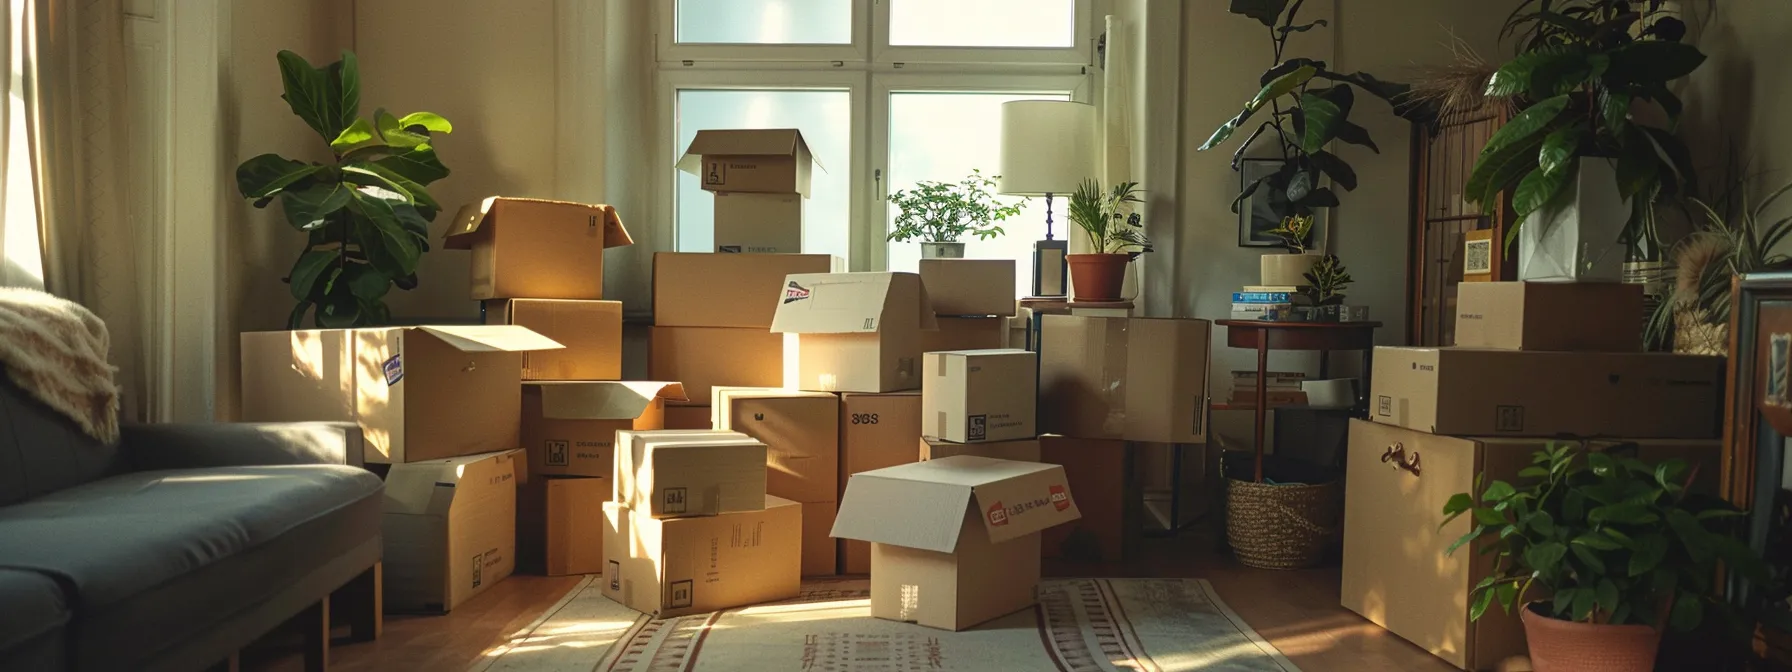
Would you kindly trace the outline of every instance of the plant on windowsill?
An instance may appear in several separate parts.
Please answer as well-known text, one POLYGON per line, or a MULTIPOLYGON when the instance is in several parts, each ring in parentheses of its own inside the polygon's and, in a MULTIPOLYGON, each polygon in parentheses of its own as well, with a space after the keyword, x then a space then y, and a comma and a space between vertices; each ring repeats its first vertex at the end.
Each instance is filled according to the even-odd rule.
POLYGON ((1690 631, 1709 615, 1732 616, 1731 605, 1714 597, 1714 581, 1720 561, 1726 571, 1758 583, 1767 577, 1766 565, 1735 534, 1741 513, 1722 499, 1689 492, 1697 471, 1678 458, 1651 465, 1626 455, 1635 444, 1594 451, 1571 444, 1552 444, 1535 454, 1532 464, 1519 472, 1521 484, 1475 482, 1479 494, 1457 493, 1446 502, 1440 530, 1466 514, 1470 529, 1447 548, 1446 555, 1466 546, 1480 554, 1495 553, 1494 571, 1471 589, 1470 618, 1478 621, 1495 601, 1508 613, 1520 608, 1533 666, 1538 670, 1647 671, 1653 668, 1663 628, 1690 631))
POLYGON ((1152 245, 1144 232, 1141 215, 1136 210, 1136 206, 1143 202, 1137 182, 1123 182, 1104 193, 1098 181, 1091 179, 1084 181, 1071 196, 1068 212, 1070 220, 1087 234, 1092 253, 1067 255, 1076 301, 1121 301, 1126 270, 1130 262, 1141 254, 1152 251, 1152 245))
POLYGON ((1004 205, 994 195, 995 180, 974 169, 969 176, 956 183, 920 181, 912 188, 895 192, 887 199, 900 210, 893 230, 886 239, 897 242, 918 241, 921 245, 923 258, 964 258, 964 243, 960 240, 970 234, 981 240, 992 239, 1005 233, 996 223, 1018 214, 1021 209, 1019 203, 1004 205))
POLYGON ((340 61, 318 69, 290 50, 277 53, 286 99, 293 112, 328 143, 333 157, 330 163, 302 162, 267 153, 247 160, 236 171, 237 189, 259 209, 279 199, 286 222, 309 240, 286 279, 292 297, 298 302, 288 318, 288 329, 302 329, 306 314, 315 307, 314 324, 325 329, 379 325, 391 318, 384 297, 392 287, 408 290, 418 286, 417 269, 422 254, 428 250, 429 224, 442 209, 424 187, 450 174, 433 150, 431 133, 451 133, 451 123, 435 113, 415 112, 399 118, 379 108, 370 120, 359 116, 360 80, 356 55, 345 50, 340 61))

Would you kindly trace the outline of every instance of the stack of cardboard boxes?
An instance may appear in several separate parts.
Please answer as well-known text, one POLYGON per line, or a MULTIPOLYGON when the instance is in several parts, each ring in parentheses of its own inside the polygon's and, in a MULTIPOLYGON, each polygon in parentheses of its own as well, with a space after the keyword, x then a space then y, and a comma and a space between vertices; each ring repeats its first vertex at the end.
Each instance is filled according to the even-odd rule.
POLYGON ((806 201, 810 194, 812 172, 818 165, 798 129, 743 129, 739 130, 698 130, 677 167, 697 177, 702 188, 714 194, 714 251, 724 253, 802 253, 806 201))
POLYGON ((1015 265, 1012 260, 952 259, 921 259, 918 266, 919 276, 928 290, 937 322, 937 329, 923 334, 922 348, 924 352, 956 350, 995 349, 1009 347, 1009 318, 1017 313, 1017 303, 1013 296, 1015 265))
POLYGON ((715 387, 713 394, 714 427, 719 430, 733 430, 752 437, 766 444, 766 489, 769 494, 799 503, 802 509, 803 529, 802 575, 808 576, 834 575, 837 571, 836 543, 828 536, 836 513, 840 484, 839 436, 840 400, 834 393, 768 388, 739 388, 715 387))
POLYGON ((1645 463, 1680 457, 1697 466, 1706 480, 1694 488, 1715 486, 1722 359, 1643 352, 1634 320, 1643 299, 1639 285, 1511 282, 1461 284, 1456 329, 1458 346, 1447 348, 1377 348, 1374 354, 1369 420, 1352 420, 1349 441, 1342 589, 1342 605, 1465 670, 1489 669, 1527 650, 1518 616, 1490 608, 1479 621, 1469 622, 1469 590, 1492 571, 1492 558, 1475 543, 1446 558, 1443 549, 1470 529, 1465 517, 1438 530, 1444 504, 1455 493, 1474 491, 1476 482, 1522 482, 1517 474, 1552 437, 1580 437, 1596 450, 1632 443, 1645 463))

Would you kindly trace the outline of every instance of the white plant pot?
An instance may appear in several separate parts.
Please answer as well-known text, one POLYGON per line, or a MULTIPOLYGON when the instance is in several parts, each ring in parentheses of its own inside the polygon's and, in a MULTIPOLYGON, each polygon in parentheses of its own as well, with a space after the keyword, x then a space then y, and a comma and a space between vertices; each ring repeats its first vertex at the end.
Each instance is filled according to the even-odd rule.
POLYGON ((1519 250, 1518 279, 1524 281, 1588 282, 1617 282, 1621 280, 1624 251, 1620 238, 1631 213, 1630 202, 1619 195, 1612 160, 1582 157, 1579 170, 1556 202, 1528 215, 1520 227, 1518 245, 1519 250))
POLYGON ((965 242, 920 242, 922 258, 927 259, 961 259, 965 257, 965 242))
POLYGON ((1273 254, 1263 255, 1260 259, 1260 283, 1265 286, 1305 286, 1310 284, 1303 276, 1322 259, 1324 255, 1313 253, 1301 254, 1273 254))

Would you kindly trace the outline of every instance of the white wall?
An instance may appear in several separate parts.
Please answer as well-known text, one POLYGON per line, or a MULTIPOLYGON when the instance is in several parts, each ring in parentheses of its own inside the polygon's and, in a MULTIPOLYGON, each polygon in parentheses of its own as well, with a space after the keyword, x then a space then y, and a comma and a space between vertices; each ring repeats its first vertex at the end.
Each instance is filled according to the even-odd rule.
MULTIPOLYGON (((1786 122, 1792 115, 1792 76, 1785 73, 1785 46, 1792 43, 1792 24, 1786 3, 1760 2, 1719 2, 1714 14, 1702 1, 1686 0, 1695 28, 1694 41, 1708 56, 1708 61, 1685 82, 1680 91, 1686 105, 1681 136, 1686 138, 1703 181, 1710 185, 1720 180, 1727 151, 1732 145, 1748 159, 1754 176, 1751 187, 1756 198, 1792 180, 1792 125, 1786 122)), ((1781 202, 1780 213, 1792 213, 1792 203, 1781 202)))

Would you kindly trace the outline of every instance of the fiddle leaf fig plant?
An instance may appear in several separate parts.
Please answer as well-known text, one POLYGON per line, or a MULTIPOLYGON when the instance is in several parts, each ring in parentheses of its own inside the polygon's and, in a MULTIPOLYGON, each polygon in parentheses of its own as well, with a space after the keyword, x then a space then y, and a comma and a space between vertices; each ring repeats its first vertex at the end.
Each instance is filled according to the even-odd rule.
POLYGON ((369 118, 360 116, 360 78, 356 56, 346 50, 339 61, 319 69, 289 50, 277 54, 286 100, 292 111, 328 145, 332 158, 328 163, 297 161, 270 153, 253 157, 236 168, 237 189, 259 209, 278 201, 287 224, 307 237, 307 243, 285 280, 296 303, 287 321, 289 329, 301 329, 308 313, 319 328, 346 328, 381 324, 391 317, 383 297, 394 287, 407 290, 418 286, 417 270, 422 254, 429 250, 429 225, 442 209, 426 187, 450 174, 433 147, 433 135, 451 133, 452 125, 437 113, 417 112, 398 117, 380 108, 369 118))

